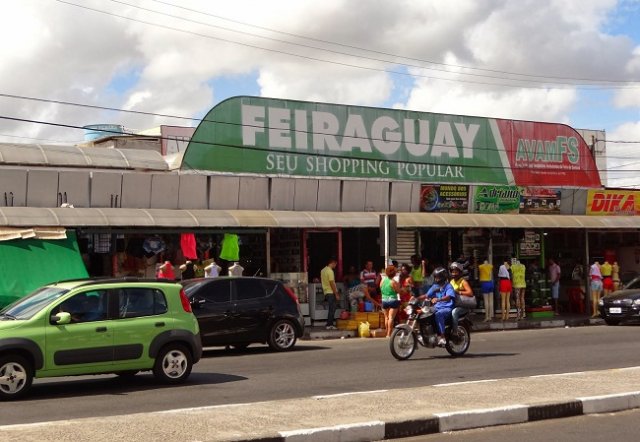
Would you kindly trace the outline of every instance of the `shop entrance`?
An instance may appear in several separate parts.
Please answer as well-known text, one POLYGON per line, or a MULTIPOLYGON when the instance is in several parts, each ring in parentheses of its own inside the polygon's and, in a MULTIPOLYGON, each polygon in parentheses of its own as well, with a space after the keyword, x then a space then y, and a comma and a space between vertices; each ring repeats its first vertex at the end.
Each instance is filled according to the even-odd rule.
POLYGON ((354 266, 358 272, 364 268, 364 264, 370 260, 374 262, 374 269, 378 270, 384 267, 384 259, 380 256, 379 231, 377 228, 369 228, 365 229, 344 229, 342 239, 343 273, 347 272, 350 266, 354 266))
POLYGON ((307 265, 305 270, 308 274, 309 281, 320 280, 320 272, 327 265, 329 258, 334 257, 339 261, 335 271, 336 281, 340 281, 342 277, 341 230, 318 231, 312 230, 307 230, 304 234, 304 240, 305 256, 307 265))

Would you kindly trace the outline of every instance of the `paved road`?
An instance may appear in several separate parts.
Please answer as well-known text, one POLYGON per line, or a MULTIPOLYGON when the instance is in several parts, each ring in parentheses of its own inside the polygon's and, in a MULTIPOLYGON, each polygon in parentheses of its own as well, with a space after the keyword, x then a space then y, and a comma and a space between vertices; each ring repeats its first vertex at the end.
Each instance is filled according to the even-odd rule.
POLYGON ((321 395, 468 381, 605 369, 640 365, 640 355, 637 350, 638 326, 620 327, 597 326, 564 329, 533 330, 480 333, 472 335, 472 345, 467 357, 454 359, 441 349, 419 349, 410 361, 398 362, 389 353, 386 339, 358 339, 300 342, 297 350, 287 353, 272 353, 262 346, 250 347, 246 353, 227 352, 221 349, 206 352, 206 356, 195 368, 189 383, 185 386, 159 387, 150 374, 139 375, 130 383, 111 376, 103 376, 36 381, 31 396, 26 400, 13 403, 0 414, 0 425, 167 410, 171 409, 300 398, 321 395))

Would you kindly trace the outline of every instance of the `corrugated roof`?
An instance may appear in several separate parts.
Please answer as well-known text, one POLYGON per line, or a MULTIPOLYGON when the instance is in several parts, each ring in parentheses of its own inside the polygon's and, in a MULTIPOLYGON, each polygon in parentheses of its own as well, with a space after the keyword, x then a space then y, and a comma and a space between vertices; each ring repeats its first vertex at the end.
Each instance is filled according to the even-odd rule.
MULTIPOLYGON (((181 210, 157 209, 89 208, 44 208, 22 207, 0 207, 0 226, 19 227, 53 226, 68 227, 139 227, 184 228, 241 227, 245 228, 258 227, 327 228, 337 227, 350 228, 379 227, 379 212, 304 212, 257 210, 181 210)), ((571 229, 611 229, 624 230, 640 228, 640 217, 632 216, 523 215, 428 213, 398 213, 398 228, 417 228, 422 227, 443 228, 488 227, 495 228, 548 228, 571 229)))
POLYGON ((17 165, 51 167, 75 167, 121 169, 140 169, 162 171, 169 171, 169 166, 160 153, 156 151, 139 149, 86 148, 67 145, 14 144, 9 143, 0 143, 0 165, 17 165))

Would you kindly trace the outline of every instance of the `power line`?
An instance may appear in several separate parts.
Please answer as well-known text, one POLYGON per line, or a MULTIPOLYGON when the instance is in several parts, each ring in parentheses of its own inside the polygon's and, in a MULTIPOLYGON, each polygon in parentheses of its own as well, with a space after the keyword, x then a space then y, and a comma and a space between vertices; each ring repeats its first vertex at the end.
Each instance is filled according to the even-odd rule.
MULTIPOLYGON (((514 75, 532 78, 560 80, 567 80, 597 83, 601 82, 608 83, 627 83, 635 81, 619 80, 612 80, 572 77, 554 76, 547 76, 506 71, 502 70, 475 67, 445 63, 431 60, 400 55, 352 45, 307 36, 283 31, 267 27, 257 25, 213 14, 159 0, 149 0, 153 2, 226 21, 287 36, 358 50, 382 55, 410 60, 458 69, 465 69, 496 73, 508 75, 514 75)), ((220 27, 229 31, 243 33, 241 31, 220 27)), ((252 34, 247 34, 261 38, 269 38, 263 36, 252 34)), ((110 0, 117 3, 127 4, 118 0, 110 0)), ((294 45, 298 45, 298 43, 292 42, 285 42, 294 45)), ((158 11, 152 11, 160 14, 169 15, 158 11)), ((359 56, 354 54, 347 54, 353 56, 359 56)), ((441 70, 445 72, 451 72, 447 70, 441 70)), ((218 27, 214 25, 207 26, 218 27)), ((138 7, 133 5, 128 6, 138 7)), ((433 68, 428 69, 437 70, 433 68)))
MULTIPOLYGON (((109 107, 56 100, 10 94, 0 93, 0 97, 46 103, 81 107, 99 110, 128 113, 146 116, 195 121, 238 126, 259 127, 246 125, 236 122, 227 122, 207 119, 206 117, 201 119, 190 117, 131 110, 109 107)), ((617 159, 624 160, 631 159, 636 160, 638 155, 630 156, 615 156, 607 155, 607 159, 617 159)), ((293 130, 297 133, 316 134, 312 131, 293 130)), ((632 141, 627 142, 623 141, 612 141, 615 143, 636 143, 632 141)), ((384 140, 367 137, 372 141, 382 141, 384 140)), ((595 142, 610 142, 606 140, 596 139, 595 142)), ((268 125, 265 129, 271 129, 268 125)), ((358 139, 363 137, 351 137, 358 139)), ((491 119, 487 117, 480 117, 482 118, 491 119)), ((477 148, 480 150, 487 148, 477 148)))
MULTIPOLYGON (((343 159, 346 157, 318 152, 302 152, 298 151, 294 152, 282 149, 272 149, 266 150, 262 148, 258 147, 221 143, 199 141, 196 143, 212 146, 219 146, 245 150, 271 153, 294 154, 304 156, 334 158, 343 159)), ((71 129, 84 129, 84 127, 80 126, 14 117, 4 116, 0 115, 0 119, 36 124, 68 128, 71 129)), ((471 169, 491 169, 514 170, 524 169, 523 167, 501 166, 491 166, 468 164, 462 164, 461 166, 471 169)), ((379 161, 385 161, 392 164, 412 164, 433 166, 444 165, 437 162, 413 161, 386 159, 379 161)), ((367 161, 378 160, 362 156, 349 156, 350 159, 367 161)), ((580 169, 580 172, 595 172, 599 173, 600 169, 580 169)), ((171 137, 153 136, 155 138, 173 141, 171 137)), ((123 135, 120 132, 108 130, 102 132, 112 133, 116 135, 123 135)), ((481 150, 494 150, 487 147, 477 147, 481 150)), ((640 173, 640 169, 634 171, 640 173)), ((449 148, 455 146, 445 146, 449 148)), ((373 140, 371 137, 367 139, 373 140)))
MULTIPOLYGON (((75 7, 131 21, 165 29, 197 36, 251 48, 309 60, 341 66, 416 78, 425 78, 453 82, 506 87, 516 88, 549 89, 549 86, 541 85, 530 85, 531 80, 498 78, 507 81, 524 83, 526 84, 514 84, 456 79, 413 73, 359 65, 320 58, 249 44, 201 33, 133 18, 81 5, 64 0, 54 0, 60 3, 75 7)), ((630 86, 615 85, 609 86, 597 86, 585 84, 579 85, 548 81, 546 83, 554 83, 571 87, 582 90, 637 89, 640 85, 630 86)), ((344 54, 386 63, 403 64, 361 56, 344 54)), ((159 14, 188 21, 187 19, 155 11, 159 14)), ((462 73, 461 75, 480 76, 494 78, 486 75, 462 73)), ((433 69, 423 66, 414 66, 423 69, 433 69)), ((326 49, 319 49, 324 51, 337 52, 326 49)), ((135 9, 140 7, 127 4, 135 9)))

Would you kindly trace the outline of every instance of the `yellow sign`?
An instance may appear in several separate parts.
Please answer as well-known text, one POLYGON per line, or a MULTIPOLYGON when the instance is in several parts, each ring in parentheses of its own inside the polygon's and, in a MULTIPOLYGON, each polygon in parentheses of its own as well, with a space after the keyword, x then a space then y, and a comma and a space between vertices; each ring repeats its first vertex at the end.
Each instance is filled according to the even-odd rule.
POLYGON ((586 213, 588 215, 611 215, 632 216, 640 214, 640 192, 634 191, 604 190, 592 190, 588 190, 586 213))

